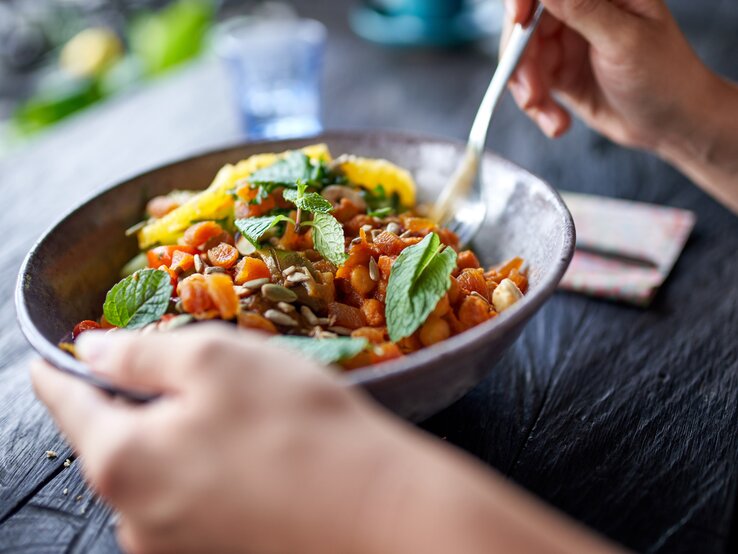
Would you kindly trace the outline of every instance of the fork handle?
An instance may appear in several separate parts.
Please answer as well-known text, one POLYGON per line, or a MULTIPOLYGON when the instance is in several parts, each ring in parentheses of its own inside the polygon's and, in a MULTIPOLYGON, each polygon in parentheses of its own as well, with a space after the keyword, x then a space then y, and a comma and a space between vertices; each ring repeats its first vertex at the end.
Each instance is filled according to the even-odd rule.
POLYGON ((511 34, 477 113, 469 135, 468 146, 480 159, 485 146, 490 123, 501 98, 505 91, 507 84, 515 71, 539 23, 545 8, 540 2, 536 2, 535 10, 530 22, 525 26, 516 23, 511 34))

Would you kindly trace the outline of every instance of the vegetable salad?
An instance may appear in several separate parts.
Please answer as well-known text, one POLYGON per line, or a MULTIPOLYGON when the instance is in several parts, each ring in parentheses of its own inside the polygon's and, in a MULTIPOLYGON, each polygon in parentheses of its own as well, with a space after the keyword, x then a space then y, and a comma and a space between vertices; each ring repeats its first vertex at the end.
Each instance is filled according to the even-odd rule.
MULTIPOLYGON (((325 364, 339 364, 348 370, 397 358, 444 340, 492 318, 522 298, 529 285, 519 257, 485 270, 472 250, 460 250, 456 234, 417 213, 413 178, 407 171, 384 160, 344 156, 333 159, 325 145, 315 145, 298 151, 257 155, 221 169, 210 186, 202 192, 177 191, 148 201, 147 220, 129 230, 137 236, 142 253, 123 268, 123 279, 108 292, 99 321, 82 321, 73 330, 73 339, 88 329, 136 329, 162 331, 197 322, 215 319, 231 321, 240 327, 273 336, 272 341, 301 351, 325 364)), ((62 346, 73 352, 73 341, 62 346)))

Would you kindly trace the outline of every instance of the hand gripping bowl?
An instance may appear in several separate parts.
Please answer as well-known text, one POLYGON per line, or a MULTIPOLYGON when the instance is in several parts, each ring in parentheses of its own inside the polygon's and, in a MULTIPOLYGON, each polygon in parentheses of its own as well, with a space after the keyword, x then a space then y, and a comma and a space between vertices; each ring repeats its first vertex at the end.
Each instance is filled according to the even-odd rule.
MULTIPOLYGON (((64 371, 74 373, 104 388, 110 388, 89 374, 84 365, 56 347, 59 340, 80 320, 97 318, 107 290, 118 281, 120 268, 138 251, 135 238, 125 236, 124 231, 140 219, 146 200, 176 188, 205 188, 221 166, 260 152, 277 152, 325 141, 334 155, 346 153, 388 159, 411 171, 418 182, 420 201, 432 202, 461 158, 464 146, 454 142, 393 133, 339 132, 306 139, 248 144, 193 157, 150 171, 102 191, 66 216, 41 238, 28 255, 20 271, 16 293, 18 320, 28 340, 43 358, 64 371)), ((499 316, 460 335, 405 357, 344 374, 346 384, 361 386, 383 404, 400 415, 413 420, 423 419, 460 398, 487 375, 533 316, 554 291, 570 261, 576 240, 573 223, 567 208, 551 186, 507 161, 487 152, 483 161, 483 178, 488 198, 488 216, 473 246, 484 267, 519 255, 525 259, 529 272, 530 288, 524 299, 499 316)))

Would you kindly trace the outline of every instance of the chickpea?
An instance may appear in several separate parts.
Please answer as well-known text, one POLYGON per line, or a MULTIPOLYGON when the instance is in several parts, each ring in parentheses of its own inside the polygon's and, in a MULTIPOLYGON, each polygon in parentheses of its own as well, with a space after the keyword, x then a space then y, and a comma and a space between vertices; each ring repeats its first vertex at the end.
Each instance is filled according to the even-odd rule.
POLYGON ((419 336, 421 343, 425 346, 430 346, 446 339, 450 336, 451 332, 449 325, 446 321, 437 317, 430 317, 420 329, 419 336))
POLYGON ((367 266, 359 265, 352 270, 350 282, 352 286, 357 292, 363 296, 367 295, 374 290, 376 283, 372 280, 367 266))

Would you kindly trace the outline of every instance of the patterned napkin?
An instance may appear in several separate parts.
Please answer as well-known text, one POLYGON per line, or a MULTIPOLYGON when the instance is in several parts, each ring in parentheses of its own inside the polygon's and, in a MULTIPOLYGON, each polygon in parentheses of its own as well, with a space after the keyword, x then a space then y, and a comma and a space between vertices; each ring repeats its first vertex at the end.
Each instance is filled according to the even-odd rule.
POLYGON ((648 204, 573 193, 561 193, 572 214, 577 232, 577 248, 571 264, 559 287, 597 297, 621 301, 644 307, 649 305, 659 288, 668 276, 680 254, 695 224, 694 212, 648 204))

